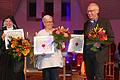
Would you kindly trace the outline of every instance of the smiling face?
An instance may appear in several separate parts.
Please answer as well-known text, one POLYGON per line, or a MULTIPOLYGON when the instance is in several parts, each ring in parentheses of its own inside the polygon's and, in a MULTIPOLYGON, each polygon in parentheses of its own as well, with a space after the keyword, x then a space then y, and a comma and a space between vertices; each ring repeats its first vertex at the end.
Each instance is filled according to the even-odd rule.
POLYGON ((99 8, 99 7, 96 3, 93 3, 89 4, 89 5, 87 9, 87 14, 89 19, 94 20, 98 18, 99 8))
POLYGON ((53 25, 53 18, 52 17, 47 15, 47 17, 46 15, 43 19, 43 23, 45 27, 45 29, 50 29, 48 30, 52 29, 53 25))
POLYGON ((10 18, 7 18, 6 20, 5 18, 4 25, 8 28, 12 27, 13 23, 10 18))

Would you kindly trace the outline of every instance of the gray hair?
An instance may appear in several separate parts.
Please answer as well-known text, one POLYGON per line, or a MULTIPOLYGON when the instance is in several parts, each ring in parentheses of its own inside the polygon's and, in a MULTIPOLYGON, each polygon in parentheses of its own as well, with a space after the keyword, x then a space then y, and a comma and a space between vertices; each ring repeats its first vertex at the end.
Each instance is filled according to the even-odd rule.
POLYGON ((43 22, 47 21, 48 19, 53 18, 53 17, 49 15, 45 15, 42 19, 43 22))
POLYGON ((95 6, 95 8, 99 13, 99 5, 97 3, 93 2, 89 4, 88 7, 95 6))

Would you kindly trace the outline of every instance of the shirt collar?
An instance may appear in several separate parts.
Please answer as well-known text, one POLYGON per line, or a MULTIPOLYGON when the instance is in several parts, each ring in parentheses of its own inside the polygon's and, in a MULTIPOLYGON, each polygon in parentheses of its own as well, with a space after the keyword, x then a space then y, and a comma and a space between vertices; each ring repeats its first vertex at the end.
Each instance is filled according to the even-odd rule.
POLYGON ((7 28, 7 30, 13 30, 13 26, 9 27, 11 28, 7 28))

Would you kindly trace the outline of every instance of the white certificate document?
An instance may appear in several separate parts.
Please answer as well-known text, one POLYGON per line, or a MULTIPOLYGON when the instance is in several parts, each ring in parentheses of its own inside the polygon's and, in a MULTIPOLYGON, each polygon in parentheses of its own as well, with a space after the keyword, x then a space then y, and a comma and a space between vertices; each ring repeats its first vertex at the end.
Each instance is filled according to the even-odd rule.
POLYGON ((84 41, 84 35, 82 35, 72 34, 71 37, 68 48, 68 52, 82 53, 83 53, 84 41))
POLYGON ((24 33, 23 29, 16 29, 12 30, 4 30, 5 38, 5 46, 7 50, 8 48, 9 41, 8 41, 10 37, 16 38, 19 37, 24 39, 24 33))
POLYGON ((50 54, 54 53, 54 47, 53 40, 54 40, 53 36, 35 36, 34 39, 34 55, 39 55, 45 53, 46 54, 50 54))

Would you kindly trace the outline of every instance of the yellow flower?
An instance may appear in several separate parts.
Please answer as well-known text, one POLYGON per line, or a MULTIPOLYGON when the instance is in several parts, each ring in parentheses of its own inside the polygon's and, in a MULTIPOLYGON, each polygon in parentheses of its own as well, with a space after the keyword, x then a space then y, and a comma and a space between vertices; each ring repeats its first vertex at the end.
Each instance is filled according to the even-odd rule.
POLYGON ((23 51, 23 55, 26 56, 27 56, 30 51, 30 49, 26 49, 23 51))
POLYGON ((16 50, 17 53, 20 53, 20 49, 18 47, 16 50))
POLYGON ((31 48, 32 47, 30 42, 28 41, 30 40, 24 39, 21 37, 22 38, 18 37, 16 38, 10 37, 9 44, 8 46, 11 51, 10 50, 10 55, 11 53, 14 57, 14 58, 18 60, 18 62, 21 61, 22 57, 21 59, 21 56, 28 56, 29 52, 30 54, 31 48))
POLYGON ((11 44, 11 48, 15 48, 15 44, 11 44))

